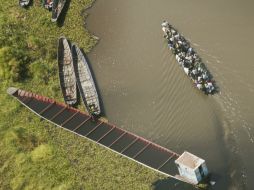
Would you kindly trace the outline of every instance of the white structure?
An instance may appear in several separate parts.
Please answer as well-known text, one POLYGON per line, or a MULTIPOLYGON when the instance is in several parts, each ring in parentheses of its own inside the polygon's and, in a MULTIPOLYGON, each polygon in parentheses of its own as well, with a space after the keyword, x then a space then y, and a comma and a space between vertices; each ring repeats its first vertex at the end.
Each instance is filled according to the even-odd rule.
POLYGON ((208 175, 208 170, 207 168, 204 160, 186 151, 175 161, 175 162, 178 168, 180 176, 191 182, 195 184, 198 184, 202 179, 208 175))

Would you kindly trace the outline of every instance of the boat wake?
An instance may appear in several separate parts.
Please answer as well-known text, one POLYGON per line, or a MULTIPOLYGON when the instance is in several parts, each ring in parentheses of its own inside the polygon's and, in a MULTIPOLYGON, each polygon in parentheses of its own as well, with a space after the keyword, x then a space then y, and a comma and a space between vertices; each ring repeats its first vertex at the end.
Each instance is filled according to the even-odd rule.
POLYGON ((220 87, 220 93, 213 96, 223 113, 222 120, 222 124, 224 135, 224 140, 228 150, 229 150, 230 163, 229 174, 232 179, 231 184, 233 190, 236 186, 238 190, 239 189, 246 189, 248 175, 246 171, 246 167, 242 158, 242 153, 239 141, 244 137, 250 144, 254 144, 254 137, 252 129, 250 125, 244 117, 240 110, 242 110, 240 104, 237 99, 238 99, 233 93, 225 82, 222 82, 228 80, 225 76, 221 74, 227 72, 232 73, 232 77, 239 78, 238 82, 245 86, 250 92, 254 92, 250 85, 241 80, 241 77, 236 72, 238 71, 233 71, 229 68, 223 65, 223 61, 217 56, 211 54, 206 50, 199 46, 198 50, 203 52, 207 58, 206 62, 210 63, 208 67, 215 71, 216 77, 221 79, 219 83, 220 87), (219 72, 221 68, 226 72, 219 72))

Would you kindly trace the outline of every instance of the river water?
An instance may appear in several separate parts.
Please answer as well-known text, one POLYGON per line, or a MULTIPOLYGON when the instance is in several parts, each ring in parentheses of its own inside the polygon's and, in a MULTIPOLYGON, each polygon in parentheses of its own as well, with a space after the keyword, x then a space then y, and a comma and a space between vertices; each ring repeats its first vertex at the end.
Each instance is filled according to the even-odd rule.
MULTIPOLYGON (((254 71, 254 65, 252 55, 254 40, 252 36, 254 32, 254 1, 248 0, 243 1, 235 0, 214 1, 195 0, 97 0, 92 8, 88 10, 89 14, 87 21, 89 31, 100 38, 99 43, 88 55, 96 79, 104 109, 104 113, 110 122, 155 142, 176 152, 181 153, 185 150, 189 151, 206 160, 209 169, 216 184, 213 188, 218 190, 231 189, 254 189, 254 130, 254 82, 252 75, 254 71), (160 24, 164 19, 169 21, 185 38, 189 40, 196 51, 203 60, 209 70, 213 75, 220 89, 218 94, 211 96, 207 96, 195 88, 190 80, 179 67, 174 57, 167 47, 162 33, 160 24)), ((167 188, 167 183, 163 184, 158 181, 157 189, 167 188)), ((190 189, 190 187, 180 188, 176 184, 175 189, 190 189)))

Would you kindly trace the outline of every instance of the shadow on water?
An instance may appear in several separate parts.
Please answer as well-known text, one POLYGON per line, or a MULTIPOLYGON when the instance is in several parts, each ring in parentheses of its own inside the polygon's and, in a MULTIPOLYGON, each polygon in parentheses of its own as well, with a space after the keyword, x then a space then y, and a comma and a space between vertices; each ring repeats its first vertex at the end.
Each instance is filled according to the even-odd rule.
POLYGON ((172 178, 163 178, 165 179, 160 179, 156 181, 152 184, 152 189, 155 190, 179 190, 186 189, 193 190, 197 189, 193 186, 183 182, 177 180, 172 178))
POLYGON ((57 25, 58 27, 62 27, 64 24, 67 13, 71 2, 71 0, 66 0, 66 2, 57 20, 57 25))
POLYGON ((86 60, 91 73, 92 77, 94 81, 95 87, 97 91, 99 101, 101 112, 100 116, 101 114, 101 116, 105 116, 105 114, 104 109, 105 111, 103 104, 101 96, 100 89, 98 87, 96 78, 92 68, 91 65, 90 61, 83 49, 80 49, 84 56, 86 60))

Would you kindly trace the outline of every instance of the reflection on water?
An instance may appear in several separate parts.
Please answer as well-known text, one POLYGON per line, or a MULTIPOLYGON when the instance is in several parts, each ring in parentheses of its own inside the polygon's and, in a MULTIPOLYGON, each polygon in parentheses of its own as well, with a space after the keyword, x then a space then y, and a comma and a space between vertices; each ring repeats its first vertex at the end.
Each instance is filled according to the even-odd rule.
MULTIPOLYGON (((254 134, 253 130, 254 116, 254 104, 253 100, 254 86, 252 75, 254 68, 252 58, 252 50, 254 27, 253 23, 254 13, 252 9, 254 2, 247 0, 243 3, 236 0, 215 1, 192 0, 141 0, 137 1, 131 0, 97 0, 93 7, 87 20, 89 30, 99 37, 100 41, 89 55, 92 69, 95 75, 105 108, 105 115, 112 122, 123 128, 138 134, 168 148, 180 153, 187 150, 205 159, 214 178, 217 182, 213 189, 253 189, 254 166, 252 162, 254 154, 254 134), (220 89, 220 93, 213 96, 206 96, 201 92, 193 87, 192 83, 179 67, 162 36, 160 24, 163 19, 169 20, 174 27, 189 40, 208 68, 213 75, 220 89)), ((168 186, 177 189, 191 189, 166 181, 155 183, 156 187, 168 186)))

